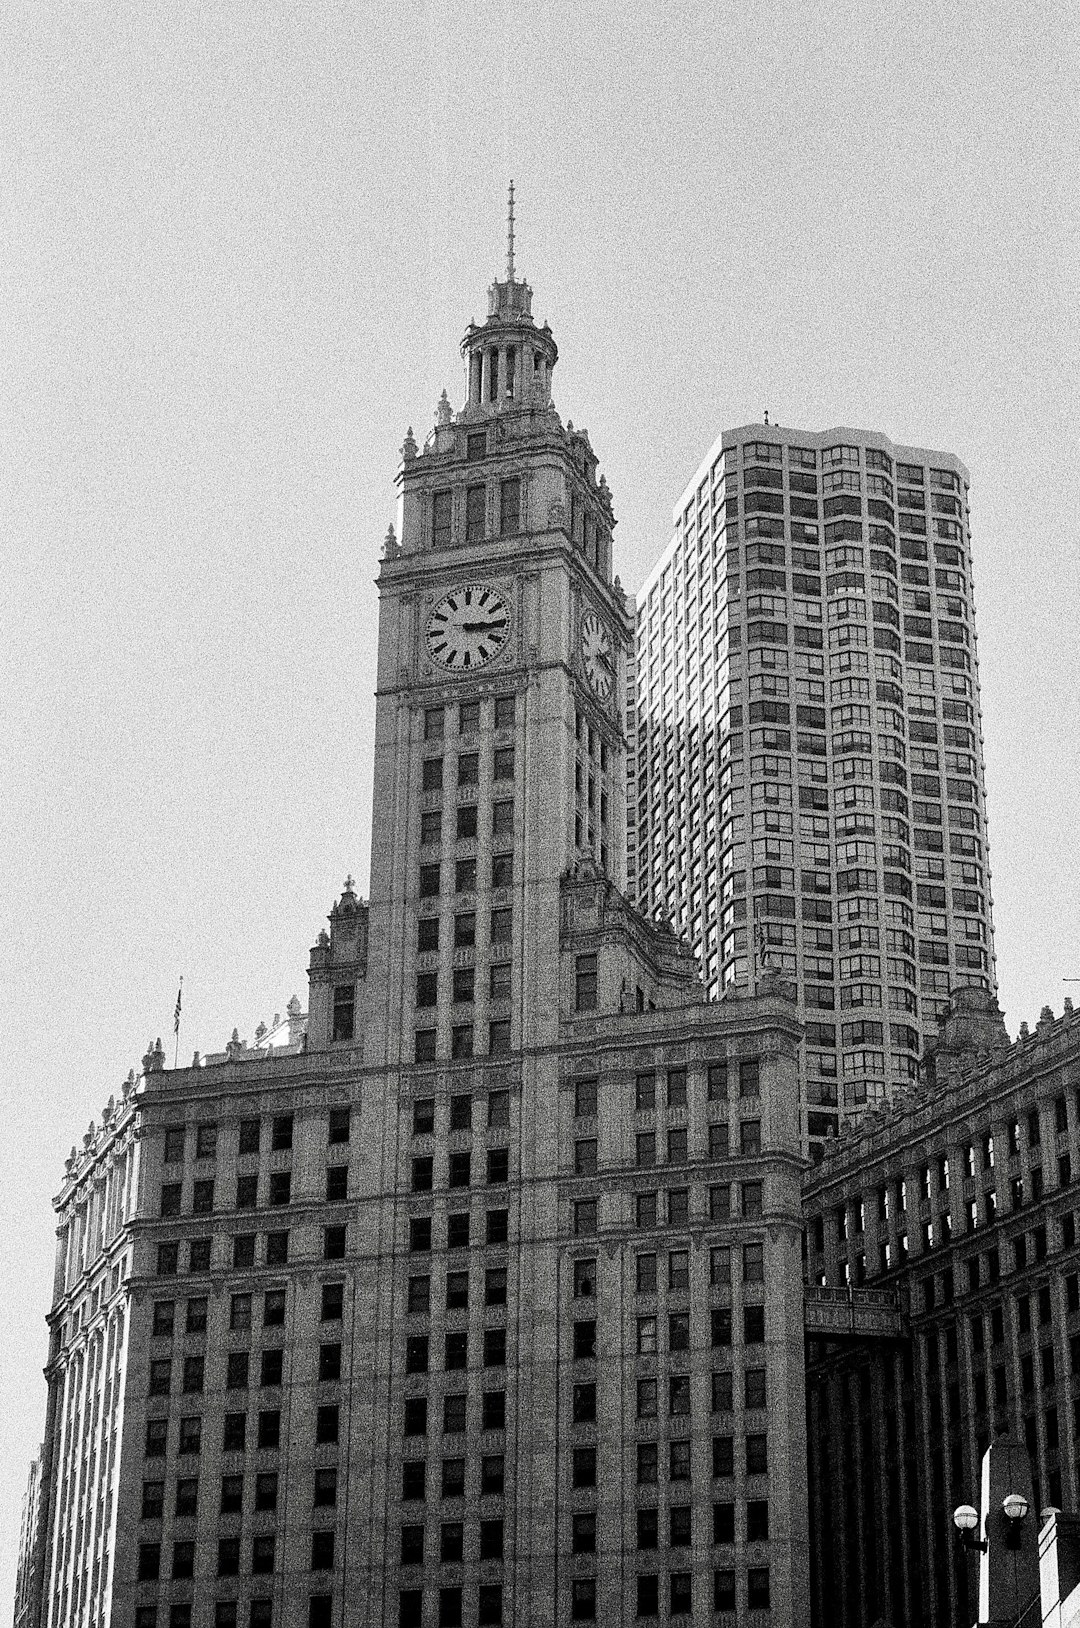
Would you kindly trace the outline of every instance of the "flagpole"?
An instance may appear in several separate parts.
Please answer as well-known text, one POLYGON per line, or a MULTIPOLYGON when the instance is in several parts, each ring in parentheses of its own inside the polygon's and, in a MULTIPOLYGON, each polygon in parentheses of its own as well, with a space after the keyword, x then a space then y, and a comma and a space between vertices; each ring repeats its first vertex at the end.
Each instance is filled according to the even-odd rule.
POLYGON ((174 1070, 178 1065, 178 1051, 182 996, 183 975, 179 981, 178 993, 174 1013, 174 1034, 175 1038, 174 1049, 174 1070))

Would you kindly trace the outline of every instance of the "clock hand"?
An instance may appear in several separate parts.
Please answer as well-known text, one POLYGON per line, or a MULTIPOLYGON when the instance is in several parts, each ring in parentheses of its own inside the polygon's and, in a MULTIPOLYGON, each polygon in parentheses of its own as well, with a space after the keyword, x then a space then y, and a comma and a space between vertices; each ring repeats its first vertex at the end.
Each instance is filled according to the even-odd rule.
POLYGON ((500 628, 505 625, 505 618, 496 620, 479 622, 464 622, 459 625, 462 631, 471 632, 491 631, 500 628))

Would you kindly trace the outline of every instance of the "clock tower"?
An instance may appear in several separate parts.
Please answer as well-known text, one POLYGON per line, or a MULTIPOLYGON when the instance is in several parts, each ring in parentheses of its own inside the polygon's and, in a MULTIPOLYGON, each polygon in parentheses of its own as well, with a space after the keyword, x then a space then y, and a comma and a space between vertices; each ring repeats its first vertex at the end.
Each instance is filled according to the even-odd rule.
POLYGON ((408 432, 398 473, 398 530, 389 536, 379 576, 380 612, 366 1062, 390 1066, 497 1055, 552 1043, 559 1029, 559 879, 586 857, 620 887, 625 875, 625 680, 632 630, 629 601, 612 577, 613 503, 586 433, 562 422, 550 394, 558 350, 549 326, 534 321, 532 289, 514 272, 512 187, 506 275, 489 288, 486 321, 469 325, 461 344, 464 400, 456 413, 444 394, 423 447, 408 432))

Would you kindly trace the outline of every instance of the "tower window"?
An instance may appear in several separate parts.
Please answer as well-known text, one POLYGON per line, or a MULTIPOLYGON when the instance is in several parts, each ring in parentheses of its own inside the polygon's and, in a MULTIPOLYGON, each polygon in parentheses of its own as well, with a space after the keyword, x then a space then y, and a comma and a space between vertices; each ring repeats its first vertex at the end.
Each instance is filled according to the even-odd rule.
POLYGON ((495 943, 507 943, 511 941, 512 935, 512 911, 508 909, 496 909, 491 911, 490 924, 490 942, 495 943))
POLYGON ((492 857, 492 886, 497 889, 511 887, 513 880, 513 854, 499 854, 492 857))
POLYGON ((466 445, 466 455, 468 461, 475 461, 485 458, 487 451, 487 435, 485 430, 468 433, 466 445))
POLYGON ((455 1004, 472 1003, 474 998, 475 969, 470 968, 455 968, 453 972, 453 1000, 455 1004))
POLYGON ((520 507, 521 485, 520 478, 515 478, 502 481, 500 489, 500 531, 503 536, 515 535, 520 529, 520 507))
POLYGON ((334 995, 333 1026, 333 1040, 338 1041, 350 1041, 354 1038, 355 991, 352 985, 335 986, 334 995))
POLYGON ((513 834, 513 814, 514 806, 512 800, 501 800, 493 803, 492 812, 492 831, 494 836, 513 834))
POLYGON ((457 914, 454 919, 454 948, 466 948, 475 946, 476 918, 475 913, 471 912, 457 914))
POLYGON ((494 720, 496 729, 513 728, 515 720, 515 696, 509 696, 495 697, 494 720))
POLYGON ((419 885, 420 898, 437 897, 440 889, 440 878, 441 872, 438 864, 420 866, 419 885))
POLYGON ((424 714, 424 737, 425 741, 440 740, 444 737, 445 723, 445 707, 427 708, 424 714))
POLYGON ((438 950, 439 944, 439 917, 426 917, 420 919, 418 923, 418 951, 425 952, 438 950))
POLYGON ((415 1058, 416 1062, 431 1061, 435 1059, 436 1030, 422 1030, 416 1032, 415 1041, 415 1058))
POLYGON ((473 542, 483 540, 486 530, 486 488, 482 484, 466 488, 466 542, 473 542))
POLYGON ((488 384, 488 396, 490 401, 498 401, 498 369, 499 355, 498 351, 494 349, 488 352, 489 379, 488 384))
POLYGON ((435 549, 449 548, 451 541, 452 493, 448 491, 440 491, 433 494, 432 511, 432 542, 435 549))
POLYGON ((479 733, 480 725, 480 703, 476 701, 459 703, 459 734, 463 736, 479 733))
POLYGON ((451 1057, 456 1058, 467 1058, 473 1056, 473 1029, 471 1024, 454 1026, 451 1037, 451 1057))
POLYGON ((456 812, 456 835, 459 840, 476 838, 477 834, 477 808, 475 804, 459 806, 456 812))
POLYGON ((595 954, 587 954, 576 957, 576 980, 575 1003, 577 1011, 595 1010, 597 1005, 597 958, 595 954))

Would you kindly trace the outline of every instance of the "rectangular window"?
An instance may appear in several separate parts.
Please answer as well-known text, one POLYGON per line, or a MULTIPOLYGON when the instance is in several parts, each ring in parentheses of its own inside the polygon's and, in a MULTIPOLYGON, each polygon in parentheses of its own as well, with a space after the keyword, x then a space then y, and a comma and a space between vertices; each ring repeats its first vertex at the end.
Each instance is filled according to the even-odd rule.
POLYGON ((512 942, 512 911, 508 909, 496 909, 491 911, 490 924, 490 940, 492 944, 512 942))
POLYGON ((481 484, 466 487, 466 542, 470 543, 483 540, 486 533, 486 487, 481 484))
POLYGON ((520 516, 521 482, 517 477, 500 482, 500 531, 503 536, 516 535, 520 529, 520 516))
POLYGON ((728 1072, 726 1060, 708 1064, 707 1079, 708 1100, 727 1100, 728 1094, 728 1072))
POLYGON ((351 985, 339 985, 334 987, 333 1012, 333 1041, 351 1041, 354 1037, 355 997, 355 987, 351 985))
POLYGON ((594 1118, 597 1113, 598 1083, 597 1078, 585 1078, 575 1081, 575 1116, 581 1118, 594 1118))
POLYGON ((597 956, 593 954, 577 955, 576 962, 575 1004, 577 1011, 591 1011, 597 1008, 597 956))
POLYGON ((434 549, 449 548, 451 540, 452 496, 451 491, 438 491, 433 494, 432 507, 432 540, 434 549))
POLYGON ((476 918, 475 913, 468 912, 455 915, 454 920, 454 948, 470 948, 475 946, 476 932, 476 918))

